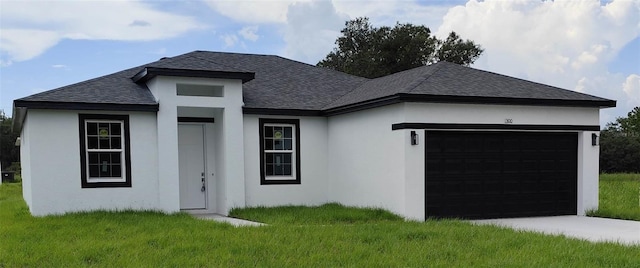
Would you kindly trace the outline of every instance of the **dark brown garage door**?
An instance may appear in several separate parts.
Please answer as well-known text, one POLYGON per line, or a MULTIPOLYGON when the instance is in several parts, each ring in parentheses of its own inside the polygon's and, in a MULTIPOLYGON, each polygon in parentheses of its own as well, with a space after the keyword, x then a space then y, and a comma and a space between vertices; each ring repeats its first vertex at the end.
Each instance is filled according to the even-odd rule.
POLYGON ((577 133, 505 132, 447 131, 426 131, 426 217, 450 217, 476 219, 487 218, 564 215, 575 214, 577 201, 577 133))

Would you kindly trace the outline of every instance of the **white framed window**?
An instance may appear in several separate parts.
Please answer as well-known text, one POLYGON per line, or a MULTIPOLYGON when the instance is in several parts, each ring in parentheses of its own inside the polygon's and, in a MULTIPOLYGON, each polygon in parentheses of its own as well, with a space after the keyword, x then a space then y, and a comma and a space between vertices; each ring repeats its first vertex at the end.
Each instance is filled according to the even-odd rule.
POLYGON ((299 123, 299 119, 259 119, 260 135, 260 144, 261 184, 300 184, 300 157, 299 150, 300 144, 299 123))
POLYGON ((129 146, 129 120, 128 115, 109 115, 79 114, 80 132, 80 136, 82 184, 82 188, 105 187, 131 187, 130 159, 129 146))

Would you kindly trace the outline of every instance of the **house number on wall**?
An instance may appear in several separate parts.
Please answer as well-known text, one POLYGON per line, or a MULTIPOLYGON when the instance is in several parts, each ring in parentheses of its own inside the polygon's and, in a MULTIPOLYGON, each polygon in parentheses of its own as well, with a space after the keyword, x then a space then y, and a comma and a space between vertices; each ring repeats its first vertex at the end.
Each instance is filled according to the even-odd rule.
POLYGON ((513 123, 513 119, 509 118, 506 118, 505 120, 505 124, 512 124, 513 123))

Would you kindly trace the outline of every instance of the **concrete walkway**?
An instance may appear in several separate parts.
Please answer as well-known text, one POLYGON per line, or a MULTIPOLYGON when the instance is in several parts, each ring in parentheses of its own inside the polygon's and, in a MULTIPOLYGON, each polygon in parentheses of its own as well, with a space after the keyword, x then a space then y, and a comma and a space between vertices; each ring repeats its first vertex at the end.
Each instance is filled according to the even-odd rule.
POLYGON ((207 220, 211 220, 219 222, 228 223, 236 227, 253 226, 253 227, 258 226, 265 226, 266 224, 241 219, 233 218, 217 214, 192 214, 193 217, 200 219, 207 220))
POLYGON ((470 222, 478 224, 487 224, 501 226, 519 230, 525 230, 539 232, 547 234, 558 235, 562 234, 568 237, 572 237, 595 242, 605 242, 603 241, 617 242, 627 245, 640 245, 640 221, 635 221, 579 216, 554 216, 552 217, 538 217, 522 218, 502 219, 474 220, 470 222))

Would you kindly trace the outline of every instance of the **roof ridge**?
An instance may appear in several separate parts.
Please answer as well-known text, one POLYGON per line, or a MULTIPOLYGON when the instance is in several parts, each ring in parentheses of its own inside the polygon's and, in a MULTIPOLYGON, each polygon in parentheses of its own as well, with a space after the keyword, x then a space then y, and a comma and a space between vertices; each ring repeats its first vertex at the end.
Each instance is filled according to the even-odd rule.
POLYGON ((444 61, 441 61, 436 63, 423 66, 426 68, 430 68, 428 67, 434 68, 434 71, 427 75, 421 79, 413 83, 415 83, 416 84, 411 84, 406 87, 411 88, 403 93, 410 93, 420 85, 427 81, 430 78, 442 69, 442 66, 438 66, 444 64, 438 64, 444 61))
MULTIPOLYGON (((321 108, 321 110, 325 110, 327 106, 328 107, 329 107, 336 102, 349 94, 356 90, 365 83, 376 79, 363 78, 367 80, 364 80, 356 85, 354 85, 352 89, 347 91, 347 92, 334 99, 334 100, 328 103, 321 108)), ((357 77, 362 78, 364 77, 354 76, 357 77)), ((325 68, 323 67, 318 67, 321 68, 325 68)))
MULTIPOLYGON (((248 72, 255 73, 255 72, 247 70, 241 69, 227 65, 227 64, 220 63, 216 61, 214 61, 205 57, 199 57, 192 54, 196 54, 193 52, 191 53, 184 54, 188 57, 190 57, 205 61, 223 66, 227 67, 228 68, 242 72, 248 72), (188 55, 191 54, 193 55, 188 55)), ((234 54, 241 54, 239 53, 233 53, 234 54)), ((198 52, 202 52, 204 51, 200 51, 198 52)), ((232 53, 228 53, 228 54, 232 54, 232 53)))
MULTIPOLYGON (((326 109, 326 107, 331 107, 333 104, 349 94, 359 89, 364 83, 381 79, 387 78, 392 76, 399 75, 406 72, 412 71, 416 71, 416 69, 427 68, 434 64, 429 64, 431 65, 425 65, 398 72, 383 76, 371 79, 367 78, 362 82, 358 84, 352 89, 348 91, 344 94, 337 98, 333 101, 322 107, 324 108, 321 109, 326 109)), ((423 79, 412 88, 415 88, 431 76, 432 74, 423 79)))

